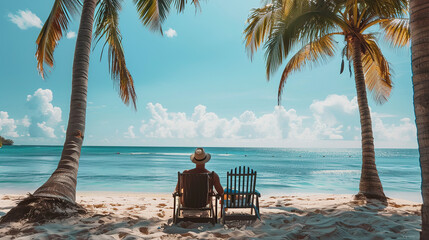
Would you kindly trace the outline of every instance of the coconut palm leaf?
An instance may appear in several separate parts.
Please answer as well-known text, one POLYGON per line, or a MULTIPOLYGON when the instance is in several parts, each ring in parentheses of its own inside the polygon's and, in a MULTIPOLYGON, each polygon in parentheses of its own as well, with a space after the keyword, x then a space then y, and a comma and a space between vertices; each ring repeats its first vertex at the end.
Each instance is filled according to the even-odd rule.
POLYGON ((361 5, 364 5, 368 7, 368 10, 371 14, 376 15, 382 18, 398 17, 399 16, 403 15, 404 11, 404 9, 408 9, 408 0, 375 0, 377 1, 371 0, 347 0, 350 2, 355 2, 361 5))
POLYGON ((44 64, 46 64, 53 68, 54 62, 53 54, 58 41, 60 40, 64 33, 68 28, 68 24, 70 19, 70 15, 73 15, 77 13, 81 3, 79 0, 55 0, 54 4, 49 16, 43 26, 36 41, 37 47, 36 54, 37 64, 37 68, 43 79, 45 76, 45 71, 44 64))
POLYGON ((96 27, 94 37, 99 42, 104 36, 105 40, 105 45, 108 45, 108 54, 109 70, 113 80, 119 84, 119 93, 124 103, 129 105, 130 99, 135 109, 136 107, 136 95, 133 82, 133 79, 126 65, 123 47, 122 44, 122 37, 119 30, 118 19, 119 21, 118 14, 121 8, 121 0, 101 0, 99 8, 96 15, 95 26, 96 27))
POLYGON ((261 8, 252 9, 251 13, 247 19, 248 26, 244 29, 246 50, 250 53, 250 57, 252 58, 254 53, 259 47, 268 35, 271 33, 276 13, 280 12, 283 8, 276 8, 272 3, 261 8))
MULTIPOLYGON (((144 25, 149 26, 149 29, 153 31, 160 31, 162 35, 162 24, 166 18, 170 10, 171 5, 173 2, 178 12, 182 12, 184 10, 187 0, 133 0, 136 5, 139 16, 144 25)), ((192 0, 192 2, 196 8, 199 7, 199 0, 192 0)))
POLYGON ((381 26, 384 30, 385 38, 390 42, 392 46, 397 47, 402 47, 408 45, 410 42, 410 36, 409 19, 390 19, 380 24, 381 26))
MULTIPOLYGON (((175 3, 174 4, 178 12, 180 12, 184 11, 186 3, 187 3, 187 0, 174 0, 175 3)), ((200 8, 199 0, 192 0, 192 4, 194 4, 195 8, 198 9, 200 8)))
POLYGON ((291 15, 277 23, 274 27, 265 45, 266 69, 267 79, 269 80, 271 74, 275 72, 282 63, 284 57, 285 59, 293 47, 298 44, 302 44, 304 45, 314 41, 338 28, 334 23, 344 28, 348 28, 347 24, 335 15, 328 6, 313 5, 309 4, 304 12, 300 14, 294 14, 291 11, 291 15))
POLYGON ((365 78, 365 82, 366 86, 371 93, 375 101, 381 104, 387 101, 390 95, 391 90, 393 86, 391 79, 391 73, 392 71, 388 62, 385 58, 380 49, 373 35, 365 35, 366 39, 366 45, 369 49, 362 57, 362 61, 365 78))
POLYGON ((302 48, 290 59, 285 68, 282 74, 279 85, 278 92, 278 103, 280 106, 281 97, 284 87, 287 78, 291 72, 300 70, 306 65, 310 63, 322 63, 326 61, 328 57, 332 57, 335 52, 335 42, 333 38, 333 34, 329 34, 317 40, 306 45, 302 48))

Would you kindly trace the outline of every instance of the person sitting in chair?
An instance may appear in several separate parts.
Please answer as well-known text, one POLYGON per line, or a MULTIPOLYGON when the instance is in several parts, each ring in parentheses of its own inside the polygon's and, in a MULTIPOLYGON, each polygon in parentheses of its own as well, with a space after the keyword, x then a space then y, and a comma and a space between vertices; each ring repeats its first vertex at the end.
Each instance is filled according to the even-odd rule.
MULTIPOLYGON (((196 148, 195 153, 191 154, 190 158, 193 163, 195 163, 195 168, 183 171, 183 173, 212 173, 212 171, 210 171, 205 168, 205 164, 211 159, 211 155, 205 152, 203 148, 196 148)), ((217 193, 221 196, 223 196, 224 191, 222 186, 220 182, 219 176, 214 172, 213 171, 213 176, 212 183, 217 193)), ((178 191, 178 186, 176 186, 176 191, 178 191)))

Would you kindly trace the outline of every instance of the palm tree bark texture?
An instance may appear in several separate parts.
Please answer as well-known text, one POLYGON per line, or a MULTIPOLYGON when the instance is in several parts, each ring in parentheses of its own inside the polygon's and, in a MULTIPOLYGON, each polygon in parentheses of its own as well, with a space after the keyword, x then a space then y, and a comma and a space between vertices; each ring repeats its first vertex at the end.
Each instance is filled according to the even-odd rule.
POLYGON ((358 104, 359 108, 361 128, 361 134, 362 138, 361 142, 362 146, 362 172, 359 187, 359 192, 356 196, 357 198, 362 197, 377 198, 386 199, 376 166, 375 161, 374 139, 373 136, 371 116, 368 104, 364 74, 362 65, 361 42, 355 37, 350 37, 348 40, 352 47, 353 66, 354 70, 358 104))
POLYGON ((429 0, 410 0, 410 17, 412 61, 412 76, 414 92, 414 104, 416 120, 418 144, 419 148, 420 161, 422 180, 422 193, 423 203, 421 211, 422 215, 422 226, 421 239, 425 240, 429 239, 429 0))
POLYGON ((81 21, 77 37, 73 66, 72 87, 69 118, 65 141, 60 161, 57 168, 45 184, 44 184, 34 192, 34 196, 62 198, 71 202, 75 202, 75 197, 76 181, 82 144, 84 138, 87 98, 88 76, 89 62, 91 50, 92 34, 94 15, 97 0, 85 0, 83 5, 81 21))

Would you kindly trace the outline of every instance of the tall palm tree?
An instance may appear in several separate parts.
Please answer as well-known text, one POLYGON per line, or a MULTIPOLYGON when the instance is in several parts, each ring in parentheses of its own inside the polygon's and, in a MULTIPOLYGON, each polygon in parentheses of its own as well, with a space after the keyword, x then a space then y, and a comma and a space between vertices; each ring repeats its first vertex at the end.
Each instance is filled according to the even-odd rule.
POLYGON ((429 239, 429 130, 429 45, 429 22, 427 17, 429 16, 429 3, 425 0, 410 0, 410 22, 412 53, 412 62, 414 97, 414 102, 418 140, 420 159, 420 163, 422 175, 422 193, 423 203, 421 211, 422 215, 422 226, 421 239, 429 239))
MULTIPOLYGON (((81 6, 82 11, 79 29, 77 37, 73 66, 72 87, 69 118, 63 151, 57 168, 48 180, 29 197, 21 202, 6 215, 2 218, 2 222, 19 220, 25 218, 34 220, 48 215, 55 217, 62 215, 67 215, 65 208, 79 209, 75 203, 78 166, 84 136, 87 99, 87 89, 89 62, 92 40, 93 27, 95 23, 95 38, 97 42, 104 38, 108 47, 108 56, 109 68, 113 80, 119 84, 119 94, 125 104, 131 102, 136 109, 136 94, 134 88, 132 76, 126 66, 121 34, 119 30, 118 19, 118 13, 121 9, 122 0, 83 0, 83 5, 80 0, 55 0, 53 7, 36 41, 37 46, 36 57, 39 72, 43 78, 45 74, 44 63, 52 67, 54 63, 54 51, 63 34, 67 30, 71 15, 76 14, 81 6), (39 216, 36 212, 42 212, 44 216, 39 216), (60 212, 54 212, 59 208, 60 212), (45 214, 49 211, 53 214, 45 214)), ((187 0, 134 0, 140 18, 144 24, 154 31, 162 31, 161 24, 166 18, 173 3, 178 12, 183 11, 187 0)), ((198 0, 192 0, 193 5, 198 6, 198 0)))
POLYGON ((376 33, 369 32, 377 24, 383 32, 386 40, 396 47, 400 47, 408 44, 409 36, 408 19, 404 18, 407 7, 407 0, 317 0, 308 1, 288 0, 271 0, 269 5, 254 9, 250 13, 244 33, 246 46, 251 57, 264 41, 265 42, 266 72, 268 80, 273 73, 282 65, 283 60, 289 56, 294 48, 302 46, 289 60, 285 67, 281 76, 278 92, 278 104, 280 104, 282 92, 288 76, 294 71, 300 70, 307 64, 324 62, 336 52, 336 42, 334 37, 338 35, 344 37, 345 46, 342 51, 343 60, 340 72, 344 71, 344 56, 349 62, 349 71, 353 66, 360 117, 362 142, 362 169, 358 197, 374 198, 382 200, 386 200, 376 167, 371 118, 367 100, 366 88, 372 93, 375 100, 379 103, 387 102, 392 86, 390 68, 377 43, 376 33))

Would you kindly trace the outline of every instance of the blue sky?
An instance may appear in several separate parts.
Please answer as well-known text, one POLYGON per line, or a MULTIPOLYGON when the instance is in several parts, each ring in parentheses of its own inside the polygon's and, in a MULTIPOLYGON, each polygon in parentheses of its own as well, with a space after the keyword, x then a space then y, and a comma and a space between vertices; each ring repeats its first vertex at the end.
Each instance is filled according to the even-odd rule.
MULTIPOLYGON (((89 74, 87 124, 84 145, 188 146, 308 147, 360 147, 360 128, 354 80, 347 72, 339 74, 341 59, 340 54, 330 59, 328 64, 305 69, 292 75, 286 85, 281 106, 277 107, 277 90, 281 69, 267 83, 263 51, 259 51, 251 62, 243 44, 243 31, 246 19, 251 8, 260 6, 260 0, 228 0, 205 1, 201 2, 201 11, 196 11, 190 4, 183 14, 172 12, 163 26, 165 32, 164 36, 150 31, 140 23, 132 0, 125 0, 120 16, 120 25, 128 67, 135 81, 136 92, 138 96, 137 111, 121 102, 108 71, 107 55, 100 60, 101 44, 92 51, 89 74)), ((1 96, 0 107, 0 135, 14 139, 17 144, 62 144, 68 117, 73 56, 79 17, 74 18, 69 28, 69 34, 61 39, 55 53, 55 64, 45 81, 37 73, 35 55, 35 40, 52 7, 49 1, 0 1, 0 21, 2 28, 0 55, 1 96)), ((381 41, 381 48, 394 69, 394 88, 388 102, 379 106, 368 96, 372 114, 376 147, 417 147, 412 96, 410 48, 393 49, 381 41)), ((338 51, 342 49, 343 40, 338 38, 338 51)))

